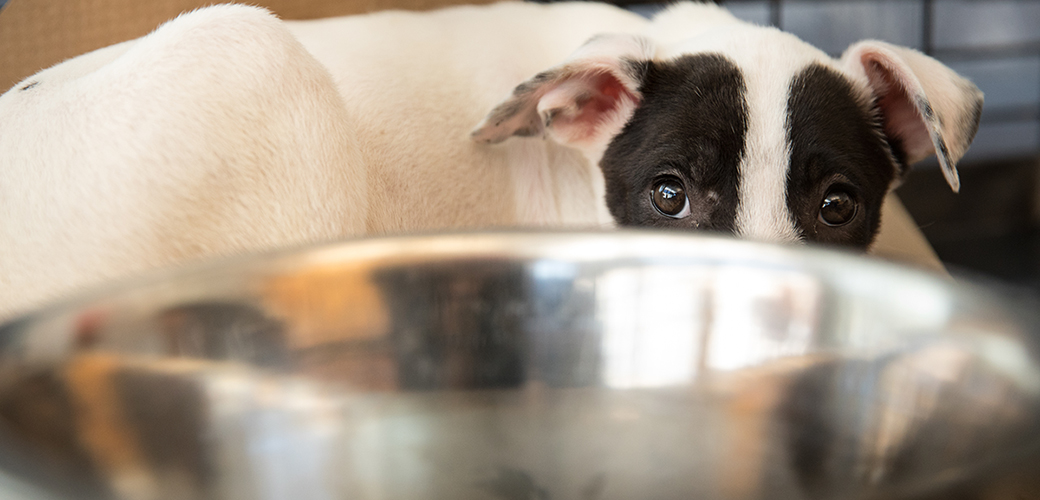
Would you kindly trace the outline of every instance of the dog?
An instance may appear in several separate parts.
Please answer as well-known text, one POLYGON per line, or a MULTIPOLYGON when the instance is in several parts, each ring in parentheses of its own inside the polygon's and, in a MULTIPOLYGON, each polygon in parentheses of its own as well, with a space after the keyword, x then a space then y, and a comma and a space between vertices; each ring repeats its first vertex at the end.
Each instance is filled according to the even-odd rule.
POLYGON ((0 98, 0 319, 85 287, 189 261, 366 235, 469 228, 634 226, 715 231, 750 239, 787 243, 814 242, 867 249, 878 232, 882 200, 905 176, 911 164, 935 154, 953 191, 960 187, 955 166, 977 131, 983 96, 975 86, 939 62, 916 51, 876 41, 855 43, 837 60, 787 33, 742 22, 714 4, 678 3, 648 19, 615 7, 586 2, 545 5, 518 3, 455 7, 427 13, 388 12, 310 21, 282 21, 260 8, 224 4, 183 14, 144 37, 76 57, 27 78, 0 98))

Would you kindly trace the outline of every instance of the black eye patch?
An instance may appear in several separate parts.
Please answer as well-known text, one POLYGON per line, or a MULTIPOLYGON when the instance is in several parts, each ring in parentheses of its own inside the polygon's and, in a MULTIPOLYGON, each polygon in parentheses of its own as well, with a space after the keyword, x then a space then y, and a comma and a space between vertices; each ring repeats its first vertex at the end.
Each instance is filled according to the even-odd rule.
POLYGON ((849 81, 838 72, 814 63, 805 69, 791 81, 788 105, 788 138, 791 148, 791 160, 787 180, 787 204, 802 236, 808 241, 865 248, 873 241, 879 226, 881 205, 896 171, 892 147, 885 138, 870 103, 858 102, 849 81), (857 205, 855 215, 848 223, 837 225, 827 223, 830 214, 820 214, 826 198, 835 190, 850 195, 857 205))
POLYGON ((737 66, 720 54, 686 55, 666 62, 643 62, 636 73, 641 75, 642 102, 622 131, 610 143, 600 163, 605 178, 607 207, 620 225, 696 228, 730 231, 734 228, 738 198, 739 166, 744 150, 748 123, 743 76, 737 66), (659 180, 668 176, 680 180, 690 203, 690 216, 682 218, 665 217, 653 206, 651 192, 659 180))

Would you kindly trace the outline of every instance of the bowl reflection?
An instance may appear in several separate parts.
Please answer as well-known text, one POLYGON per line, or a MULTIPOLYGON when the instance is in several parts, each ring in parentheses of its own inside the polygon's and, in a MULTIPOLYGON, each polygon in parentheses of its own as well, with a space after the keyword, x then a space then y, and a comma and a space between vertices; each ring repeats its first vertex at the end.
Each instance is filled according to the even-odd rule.
POLYGON ((469 234, 371 239, 231 261, 164 275, 44 310, 0 327, 0 468, 32 498, 209 499, 631 499, 636 498, 821 499, 1040 498, 1040 321, 1032 303, 994 290, 845 254, 669 232, 469 234))

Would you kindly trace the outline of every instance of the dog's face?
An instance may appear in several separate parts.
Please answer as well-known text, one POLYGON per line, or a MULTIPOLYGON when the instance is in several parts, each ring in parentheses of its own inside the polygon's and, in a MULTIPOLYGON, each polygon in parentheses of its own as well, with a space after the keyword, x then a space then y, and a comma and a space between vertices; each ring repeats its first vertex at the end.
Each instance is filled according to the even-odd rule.
POLYGON ((622 225, 717 230, 753 239, 786 242, 817 242, 867 248, 878 231, 882 199, 916 161, 937 153, 952 188, 958 188, 954 163, 964 153, 977 128, 982 95, 973 85, 923 54, 877 42, 864 42, 851 47, 839 62, 787 33, 735 22, 665 46, 642 37, 606 36, 593 39, 567 62, 524 83, 478 127, 474 137, 493 143, 513 135, 543 135, 580 149, 603 170, 604 200, 615 223, 622 225))
POLYGON ((897 157, 903 156, 885 138, 869 95, 833 66, 825 55, 790 36, 755 29, 759 36, 699 51, 698 44, 686 44, 672 57, 644 62, 637 68, 641 101, 622 130, 610 142, 600 162, 606 183, 606 202, 617 223, 624 225, 717 230, 754 238, 789 242, 803 240, 867 247, 877 230, 882 199, 901 170, 897 157))

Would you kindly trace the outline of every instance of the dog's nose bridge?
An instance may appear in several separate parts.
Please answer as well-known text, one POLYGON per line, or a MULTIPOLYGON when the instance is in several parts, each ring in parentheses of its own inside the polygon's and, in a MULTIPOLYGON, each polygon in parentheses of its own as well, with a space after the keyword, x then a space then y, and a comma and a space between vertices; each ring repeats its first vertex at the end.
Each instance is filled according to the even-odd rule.
POLYGON ((755 218, 742 224, 738 220, 738 225, 735 229, 735 234, 742 238, 752 240, 779 243, 796 243, 802 241, 792 220, 788 217, 783 217, 789 213, 785 210, 782 214, 774 212, 773 214, 755 218))
POLYGON ((762 155, 757 158, 746 158, 742 168, 741 186, 735 223, 735 233, 741 237, 754 240, 787 243, 799 242, 801 239, 790 210, 787 204, 787 175, 789 159, 785 149, 769 155, 762 155))
POLYGON ((790 165, 790 146, 786 123, 787 110, 786 95, 779 86, 768 86, 754 77, 749 77, 750 82, 756 84, 758 93, 750 92, 748 100, 749 126, 745 142, 745 150, 739 166, 740 176, 739 196, 736 219, 736 231, 738 236, 756 240, 782 242, 794 242, 800 240, 787 204, 787 177, 790 165))

